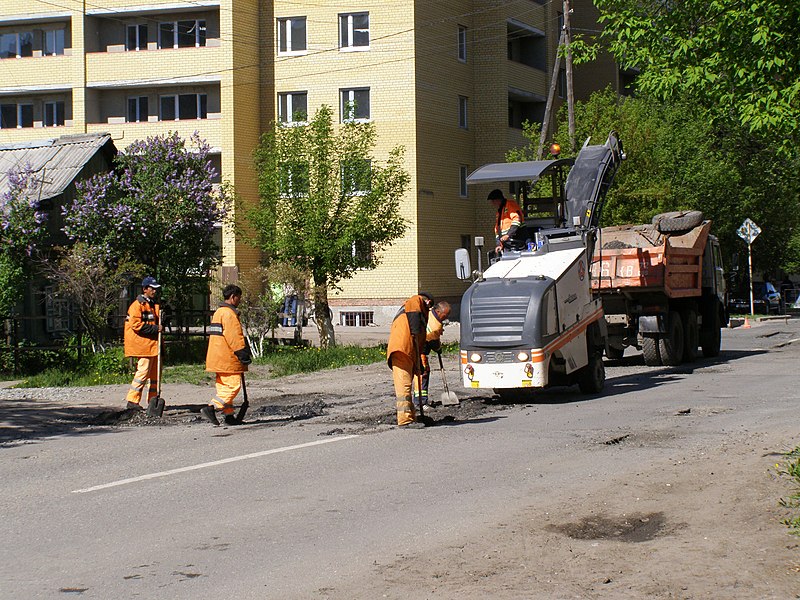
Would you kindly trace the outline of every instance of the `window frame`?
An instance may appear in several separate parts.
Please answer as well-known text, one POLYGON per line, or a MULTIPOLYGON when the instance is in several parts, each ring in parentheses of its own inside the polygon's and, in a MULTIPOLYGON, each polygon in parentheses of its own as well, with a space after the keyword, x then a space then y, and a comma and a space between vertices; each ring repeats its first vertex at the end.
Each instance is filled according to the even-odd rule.
POLYGON ((157 45, 158 49, 173 49, 206 47, 207 43, 207 19, 186 19, 184 20, 162 21, 158 22, 158 28, 157 45), (194 45, 180 45, 180 23, 194 22, 195 38, 194 45), (171 25, 172 45, 164 45, 163 37, 165 25, 171 25), (204 33, 201 37, 201 29, 204 33))
POLYGON ((33 31, 24 30, 20 31, 16 31, 3 33, 0 36, 14 36, 14 51, 13 56, 0 56, 0 59, 7 59, 16 58, 16 59, 32 57, 33 56, 34 36, 33 31), (30 40, 29 49, 29 53, 25 54, 22 51, 21 36, 28 36, 30 40))
MULTIPOLYGON (((148 48, 148 36, 149 32, 147 23, 126 24, 125 50, 130 52, 135 51, 146 51, 148 48), (130 47, 131 30, 134 30, 135 40, 134 47, 130 47), (144 40, 142 40, 142 31, 144 31, 144 40)), ((159 32, 160 30, 160 23, 159 25, 159 32)))
POLYGON ((348 197, 367 195, 371 191, 372 175, 372 161, 369 159, 354 159, 350 160, 343 160, 340 164, 340 182, 342 193, 347 192, 348 197), (362 182, 366 184, 361 188, 362 182), (352 185, 348 185, 348 180, 352 185))
POLYGON ((65 126, 66 122, 65 109, 66 111, 66 103, 62 100, 54 100, 50 101, 43 102, 43 127, 50 127, 65 126), (48 110, 52 108, 54 122, 50 123, 50 119, 48 117, 48 110), (59 122, 59 115, 61 123, 59 122), (59 113, 59 107, 60 109, 60 116, 59 113))
POLYGON ((459 198, 465 199, 469 197, 468 194, 467 178, 469 173, 469 165, 459 165, 459 198))
POLYGON ((2 127, 2 121, 0 118, 0 129, 12 129, 33 128, 33 118, 34 114, 33 107, 33 103, 13 102, 8 102, 6 103, 0 103, 0 108, 5 107, 13 106, 14 110, 15 124, 10 127, 2 127), (30 117, 29 124, 25 126, 23 116, 23 109, 29 109, 30 117))
POLYGON ((308 91, 295 91, 293 92, 279 92, 277 105, 278 113, 278 122, 287 125, 300 125, 308 123, 308 91), (302 96, 305 97, 305 119, 295 119, 296 110, 293 105, 293 98, 302 96), (287 109, 285 115, 283 109, 284 103, 287 109), (285 98, 285 104, 283 100, 285 98))
POLYGON ((308 29, 306 16, 297 16, 295 17, 283 17, 277 18, 276 37, 277 35, 276 45, 277 55, 281 56, 298 55, 302 55, 308 53, 308 29), (293 40, 292 31, 292 23, 296 21, 303 23, 304 39, 303 49, 292 49, 293 40), (282 42, 285 42, 286 50, 281 50, 282 42))
POLYGON ((466 63, 467 61, 467 27, 462 25, 458 25, 457 38, 457 59, 459 62, 466 63))
POLYGON ((370 50, 371 42, 371 35, 370 16, 369 11, 361 11, 357 12, 339 13, 339 51, 366 51, 370 50), (366 30, 367 44, 356 44, 355 35, 356 31, 364 31, 364 28, 356 28, 354 24, 354 17, 366 16, 367 22, 366 30))
POLYGON ((127 99, 126 122, 129 123, 134 123, 149 122, 149 97, 146 95, 139 95, 137 96, 129 96, 127 99), (131 101, 135 102, 136 119, 131 120, 131 101), (144 118, 142 118, 142 99, 144 102, 144 118))
POLYGON ((159 96, 159 110, 158 115, 160 121, 198 120, 207 118, 207 94, 201 93, 180 94, 174 93, 172 94, 164 94, 159 96), (196 116, 192 117, 181 117, 180 107, 181 109, 180 98, 189 96, 196 96, 196 116), (173 109, 175 112, 175 119, 163 119, 163 102, 168 98, 173 98, 173 109), (205 115, 202 114, 203 104, 205 102, 205 115))
POLYGON ((357 87, 353 88, 340 88, 340 122, 370 122, 372 118, 371 111, 371 96, 369 87, 357 87), (367 116, 358 116, 358 104, 355 98, 356 92, 366 92, 366 96, 367 116), (350 96, 345 100, 345 95, 350 96), (352 107, 352 117, 351 112, 350 107, 352 107))
POLYGON ((467 130, 469 129, 469 115, 468 104, 469 98, 466 96, 458 95, 458 124, 460 129, 467 130))

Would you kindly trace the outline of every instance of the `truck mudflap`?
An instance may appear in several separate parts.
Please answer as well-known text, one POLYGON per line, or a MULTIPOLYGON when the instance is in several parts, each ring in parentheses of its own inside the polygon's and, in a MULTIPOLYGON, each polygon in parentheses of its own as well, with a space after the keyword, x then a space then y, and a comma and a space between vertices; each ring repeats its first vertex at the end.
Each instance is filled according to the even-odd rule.
POLYGON ((638 317, 638 330, 640 334, 660 334, 667 333, 666 322, 665 315, 658 314, 660 315, 646 315, 638 317))

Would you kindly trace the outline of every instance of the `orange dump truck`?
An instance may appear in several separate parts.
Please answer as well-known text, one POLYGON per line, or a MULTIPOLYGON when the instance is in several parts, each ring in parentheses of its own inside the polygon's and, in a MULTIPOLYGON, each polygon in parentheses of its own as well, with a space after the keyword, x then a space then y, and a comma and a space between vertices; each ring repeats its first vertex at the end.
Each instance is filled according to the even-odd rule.
POLYGON ((710 234, 711 224, 698 211, 658 214, 650 225, 630 225, 602 228, 595 249, 592 267, 592 283, 594 295, 600 296, 608 329, 606 356, 611 359, 621 359, 626 346, 642 349, 646 365, 674 365, 694 360, 698 354, 698 345, 706 358, 719 354, 721 327, 728 322, 725 307, 725 280, 718 240, 710 234))

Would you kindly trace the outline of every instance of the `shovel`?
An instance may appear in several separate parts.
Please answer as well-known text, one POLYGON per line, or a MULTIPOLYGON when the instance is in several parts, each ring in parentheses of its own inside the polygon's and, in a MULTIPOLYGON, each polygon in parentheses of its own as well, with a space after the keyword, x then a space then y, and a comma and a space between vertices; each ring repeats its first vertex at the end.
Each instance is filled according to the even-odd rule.
POLYGON ((162 332, 159 324, 158 341, 157 368, 157 395, 149 401, 148 405, 147 414, 148 417, 162 417, 165 407, 165 401, 161 396, 162 370, 162 332))
POLYGON ((454 392, 449 391, 442 360, 441 353, 437 352, 440 368, 440 373, 441 373, 444 391, 441 396, 441 401, 443 406, 450 405, 457 405, 461 402, 454 392))
POLYGON ((241 379, 243 400, 241 405, 235 418, 236 418, 237 424, 242 424, 244 418, 249 406, 249 403, 244 373, 241 373, 241 379))

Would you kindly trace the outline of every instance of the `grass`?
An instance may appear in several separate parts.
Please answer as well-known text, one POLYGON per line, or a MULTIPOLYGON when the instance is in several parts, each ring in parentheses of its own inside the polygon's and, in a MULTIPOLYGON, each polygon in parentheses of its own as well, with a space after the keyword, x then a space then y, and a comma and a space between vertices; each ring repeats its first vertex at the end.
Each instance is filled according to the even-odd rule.
POLYGON ((800 535, 800 447, 798 447, 786 454, 787 462, 784 470, 781 470, 781 465, 775 464, 779 474, 789 476, 794 480, 796 488, 794 493, 788 497, 780 500, 781 505, 793 510, 795 516, 786 518, 782 521, 791 531, 794 535, 800 535))
POLYGON ((323 350, 319 348, 299 348, 291 346, 278 346, 256 362, 263 364, 268 364, 271 368, 271 377, 277 377, 299 373, 305 373, 338 368, 346 366, 369 364, 385 360, 385 346, 371 347, 347 346, 338 346, 323 350))

